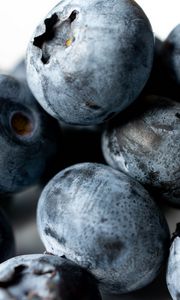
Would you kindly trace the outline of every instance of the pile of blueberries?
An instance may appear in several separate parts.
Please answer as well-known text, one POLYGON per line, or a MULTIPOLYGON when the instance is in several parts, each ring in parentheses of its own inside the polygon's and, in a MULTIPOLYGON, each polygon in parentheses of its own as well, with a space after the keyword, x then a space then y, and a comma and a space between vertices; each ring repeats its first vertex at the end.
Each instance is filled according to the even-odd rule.
POLYGON ((166 273, 167 285, 174 300, 180 299, 180 223, 173 237, 171 246, 169 228, 160 206, 164 203, 180 208, 180 23, 175 27, 164 42, 154 37, 149 20, 139 5, 134 0, 64 0, 54 7, 36 29, 28 46, 26 58, 26 74, 22 66, 10 75, 0 74, 0 198, 13 196, 18 192, 38 183, 43 189, 37 206, 37 225, 40 236, 46 249, 46 253, 42 254, 15 256, 15 249, 13 231, 4 212, 0 212, 0 300, 38 300, 102 300, 104 294, 123 294, 143 288, 152 282, 163 269, 166 273))

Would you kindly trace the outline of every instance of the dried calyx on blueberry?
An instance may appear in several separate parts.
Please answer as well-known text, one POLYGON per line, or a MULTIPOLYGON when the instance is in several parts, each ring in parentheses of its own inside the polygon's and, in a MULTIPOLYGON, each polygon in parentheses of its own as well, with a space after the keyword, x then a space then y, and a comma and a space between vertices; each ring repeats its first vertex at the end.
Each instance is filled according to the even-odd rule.
POLYGON ((172 240, 172 244, 170 250, 169 258, 168 261, 167 272, 166 276, 167 286, 171 295, 173 300, 179 300, 180 298, 180 223, 178 223, 176 229, 175 233, 173 235, 172 240))
POLYGON ((147 80, 151 70, 153 58, 154 46, 154 40, 151 26, 147 17, 139 5, 134 0, 117 0, 101 1, 97 0, 75 1, 65 0, 54 7, 36 29, 28 46, 26 63, 27 67, 27 79, 30 87, 37 100, 51 115, 70 124, 88 125, 99 124, 111 118, 130 104, 135 100, 142 90, 147 80))
POLYGON ((58 300, 102 300, 98 287, 98 282, 88 271, 74 263, 64 258, 58 257, 51 255, 45 255, 35 254, 33 255, 26 255, 15 257, 5 262, 0 265, 0 300, 30 300, 39 299, 58 300))

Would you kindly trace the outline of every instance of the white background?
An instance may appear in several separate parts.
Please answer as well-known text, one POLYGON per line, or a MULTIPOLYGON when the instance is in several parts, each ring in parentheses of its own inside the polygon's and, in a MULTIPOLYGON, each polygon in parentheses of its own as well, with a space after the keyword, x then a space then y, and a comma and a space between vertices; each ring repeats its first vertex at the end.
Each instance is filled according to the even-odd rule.
MULTIPOLYGON (((0 0, 0 70, 5 72, 11 69, 25 54, 28 42, 36 26, 42 18, 44 18, 51 8, 60 1, 54 0, 32 0, 28 1, 24 0, 0 0)), ((169 33, 180 21, 180 0, 137 0, 147 15, 150 21, 155 34, 163 40, 169 33)))

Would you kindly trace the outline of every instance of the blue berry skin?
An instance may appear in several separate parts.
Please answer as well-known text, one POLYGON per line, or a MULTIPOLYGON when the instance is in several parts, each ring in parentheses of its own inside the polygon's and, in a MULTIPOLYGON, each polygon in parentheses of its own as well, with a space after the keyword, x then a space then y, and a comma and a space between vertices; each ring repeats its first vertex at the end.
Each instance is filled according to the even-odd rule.
POLYGON ((37 215, 37 221, 39 233, 47 251, 59 256, 64 255, 69 259, 90 270, 100 282, 100 287, 102 292, 119 294, 132 291, 138 289, 147 285, 157 276, 167 254, 169 246, 169 230, 166 221, 156 205, 147 192, 140 184, 126 175, 105 165, 92 163, 82 163, 67 168, 56 175, 48 184, 43 191, 38 204, 37 215))
POLYGON ((6 216, 2 210, 0 210, 0 263, 11 257, 15 254, 15 244, 14 237, 11 225, 10 225, 9 221, 6 216))
POLYGON ((161 56, 161 51, 163 43, 163 41, 156 37, 155 38, 154 53, 153 64, 149 78, 144 88, 142 93, 146 95, 149 94, 159 95, 164 96, 168 96, 169 86, 168 88, 167 82, 165 85, 167 75, 165 71, 164 71, 162 67, 161 56))
POLYGON ((26 63, 27 67, 27 79, 30 87, 36 98, 46 111, 56 118, 70 124, 81 125, 90 125, 99 124, 111 118, 132 103, 140 93, 144 86, 149 76, 152 64, 154 49, 154 39, 150 23, 147 17, 135 1, 131 0, 112 0, 106 1, 100 0, 89 0, 83 1, 71 0, 65 0, 56 5, 39 25, 36 29, 28 46, 26 63))
POLYGON ((165 67, 169 75, 179 86, 180 89, 180 24, 178 24, 170 33, 166 39, 163 43, 161 53, 162 60, 165 67))
POLYGON ((58 143, 56 140, 58 136, 59 126, 57 122, 44 111, 31 94, 25 82, 21 82, 10 76, 4 75, 0 75, 0 159, 0 193, 10 193, 17 192, 44 179, 43 177, 47 177, 52 168, 54 156, 55 156, 58 148, 58 143))
POLYGON ((102 299, 97 286, 97 280, 87 271, 76 264, 64 258, 48 255, 35 254, 33 255, 26 255, 14 257, 0 265, 0 300, 9 300, 16 299, 27 300, 31 299, 46 300, 44 299, 53 300, 100 300, 102 299))
POLYGON ((155 49, 153 65, 150 76, 143 90, 143 94, 151 94, 158 95, 172 99, 179 102, 180 100, 180 53, 180 25, 178 25, 170 34, 164 42, 156 38, 155 41, 155 49))
POLYGON ((157 200, 168 201, 169 204, 180 206, 180 103, 158 96, 147 96, 129 111, 121 119, 119 116, 115 122, 111 122, 103 134, 102 141, 102 150, 107 163, 114 168, 124 172, 144 185, 153 193, 157 200))

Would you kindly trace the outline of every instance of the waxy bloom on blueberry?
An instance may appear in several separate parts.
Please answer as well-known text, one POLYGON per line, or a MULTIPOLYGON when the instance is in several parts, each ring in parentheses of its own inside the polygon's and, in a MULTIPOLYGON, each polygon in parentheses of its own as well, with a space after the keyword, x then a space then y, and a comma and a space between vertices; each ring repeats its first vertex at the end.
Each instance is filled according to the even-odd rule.
POLYGON ((29 44, 27 52, 27 79, 30 87, 37 100, 44 108, 49 113, 56 118, 71 124, 88 125, 98 124, 103 122, 120 112, 135 100, 142 90, 149 76, 152 64, 154 48, 154 39, 150 23, 144 12, 136 2, 132 0, 110 0, 106 1, 102 0, 65 0, 56 5, 39 25, 36 29, 29 44))
POLYGON ((157 197, 168 201, 173 204, 180 205, 180 103, 158 96, 150 96, 144 98, 123 116, 118 118, 110 123, 108 129, 104 132, 102 140, 102 147, 105 158, 108 164, 115 168, 124 172, 137 180, 144 185, 151 189, 157 197))
POLYGON ((169 243, 169 232, 167 224, 163 216, 156 205, 147 192, 140 184, 128 176, 105 165, 89 163, 82 163, 70 167, 57 174, 48 184, 43 191, 39 201, 37 215, 37 220, 39 232, 47 251, 59 256, 64 255, 69 259, 88 269, 99 279, 102 290, 114 293, 123 293, 132 291, 140 288, 151 282, 157 275, 167 255, 169 243))

